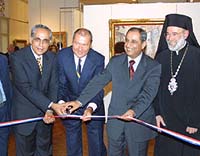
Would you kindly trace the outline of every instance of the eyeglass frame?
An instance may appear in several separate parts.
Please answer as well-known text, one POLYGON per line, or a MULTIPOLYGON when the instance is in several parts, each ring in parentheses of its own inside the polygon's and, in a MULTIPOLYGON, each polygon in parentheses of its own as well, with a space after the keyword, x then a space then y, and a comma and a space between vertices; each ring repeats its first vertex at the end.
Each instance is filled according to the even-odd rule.
POLYGON ((51 40, 49 39, 42 39, 38 37, 34 37, 33 40, 34 41, 38 43, 41 43, 47 45, 51 43, 51 40))

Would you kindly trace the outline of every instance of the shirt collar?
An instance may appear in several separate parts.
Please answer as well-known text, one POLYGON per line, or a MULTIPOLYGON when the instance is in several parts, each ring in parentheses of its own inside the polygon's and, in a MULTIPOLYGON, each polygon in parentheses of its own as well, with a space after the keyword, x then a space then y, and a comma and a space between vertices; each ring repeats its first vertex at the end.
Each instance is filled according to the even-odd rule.
POLYGON ((128 65, 129 67, 129 62, 130 60, 134 60, 135 62, 133 66, 134 70, 136 71, 137 68, 142 57, 143 53, 142 51, 140 54, 141 55, 139 55, 134 59, 132 59, 132 58, 128 56, 128 65))
MULTIPOLYGON (((83 56, 85 57, 80 58, 81 60, 81 66, 83 66, 85 62, 87 55, 83 56)), ((79 59, 74 53, 74 58, 76 66, 78 63, 79 59)))
POLYGON ((132 59, 132 58, 128 56, 128 63, 130 60, 134 60, 135 62, 134 66, 135 65, 138 65, 141 59, 143 53, 139 53, 141 54, 136 57, 137 58, 132 59))

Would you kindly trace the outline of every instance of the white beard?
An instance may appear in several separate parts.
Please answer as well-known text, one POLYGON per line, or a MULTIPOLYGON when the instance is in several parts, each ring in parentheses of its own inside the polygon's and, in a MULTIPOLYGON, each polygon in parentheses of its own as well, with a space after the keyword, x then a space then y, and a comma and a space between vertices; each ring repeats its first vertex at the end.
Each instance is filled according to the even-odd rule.
POLYGON ((174 51, 178 51, 184 47, 186 42, 184 37, 181 37, 180 40, 178 40, 175 46, 170 45, 169 41, 167 41, 168 46, 169 50, 174 51))

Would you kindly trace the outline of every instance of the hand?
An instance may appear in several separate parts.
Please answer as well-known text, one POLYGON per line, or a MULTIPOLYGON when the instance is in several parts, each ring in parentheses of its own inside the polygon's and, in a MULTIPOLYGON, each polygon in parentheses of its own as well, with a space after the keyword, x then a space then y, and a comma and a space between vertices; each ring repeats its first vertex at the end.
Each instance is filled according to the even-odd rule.
POLYGON ((53 123, 55 120, 55 116, 54 118, 53 111, 51 110, 47 110, 44 117, 43 116, 43 121, 47 124, 53 123))
POLYGON ((62 115, 66 114, 67 103, 60 103, 62 104, 53 103, 51 106, 51 108, 57 113, 55 114, 62 115))
POLYGON ((198 128, 189 127, 189 125, 186 129, 186 132, 190 133, 188 134, 193 134, 197 132, 198 130, 198 128))
POLYGON ((82 118, 81 118, 84 122, 87 121, 91 120, 91 116, 93 112, 93 109, 91 107, 87 107, 89 108, 85 108, 87 109, 85 110, 82 118))
POLYGON ((66 105, 66 109, 68 109, 68 111, 70 114, 76 110, 80 107, 81 107, 81 106, 80 102, 76 101, 69 101, 71 102, 67 102, 66 105))
POLYGON ((135 112, 131 109, 128 110, 128 111, 119 117, 121 119, 127 121, 132 121, 131 118, 133 118, 135 116, 135 112))
POLYGON ((159 128, 161 127, 161 123, 163 126, 166 126, 165 122, 164 121, 164 120, 161 115, 157 115, 156 118, 156 123, 159 128))

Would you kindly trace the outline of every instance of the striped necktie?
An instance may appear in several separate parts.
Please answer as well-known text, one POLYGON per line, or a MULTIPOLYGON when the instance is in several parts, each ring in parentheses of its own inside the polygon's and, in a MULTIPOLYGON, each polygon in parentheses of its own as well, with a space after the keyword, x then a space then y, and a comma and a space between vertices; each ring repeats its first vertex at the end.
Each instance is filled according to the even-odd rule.
POLYGON ((79 59, 76 72, 77 74, 78 79, 80 79, 81 75, 81 59, 79 59))
POLYGON ((130 60, 129 63, 129 72, 130 80, 132 80, 134 75, 134 71, 133 64, 136 62, 134 60, 130 60))

